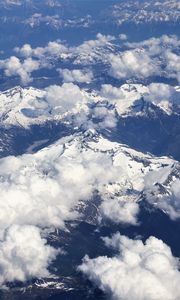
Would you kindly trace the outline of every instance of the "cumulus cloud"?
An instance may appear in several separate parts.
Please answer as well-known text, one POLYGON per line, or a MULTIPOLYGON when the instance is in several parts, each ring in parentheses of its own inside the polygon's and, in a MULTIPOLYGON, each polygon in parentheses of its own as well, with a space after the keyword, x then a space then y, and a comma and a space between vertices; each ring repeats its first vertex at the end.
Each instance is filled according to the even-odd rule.
MULTIPOLYGON (((52 58, 55 62, 60 59, 70 61, 75 65, 77 64, 84 65, 91 65, 100 61, 104 64, 110 64, 109 74, 118 79, 146 78, 155 75, 161 75, 168 78, 175 78, 178 82, 180 77, 179 57, 177 49, 179 49, 180 43, 177 36, 172 36, 164 35, 158 38, 153 38, 136 43, 124 42, 128 50, 124 51, 117 51, 117 45, 114 43, 115 37, 98 33, 95 39, 88 40, 77 46, 73 47, 69 47, 59 40, 49 42, 46 46, 33 48, 28 44, 23 45, 21 48, 17 47, 15 48, 16 54, 25 59, 37 59, 41 68, 45 67, 52 68, 52 58)), ((92 78, 91 74, 88 72, 79 73, 79 70, 69 70, 65 69, 60 71, 61 75, 64 79, 65 82, 90 82, 92 78)), ((125 34, 120 34, 119 37, 121 41, 125 41, 127 38, 125 34)))
MULTIPOLYGON (((69 58, 73 59, 74 64, 85 62, 86 64, 90 61, 91 62, 97 55, 99 58, 102 56, 102 52, 98 53, 100 48, 102 49, 111 44, 111 42, 115 39, 113 36, 107 35, 107 36, 100 33, 99 32, 94 40, 88 40, 77 46, 73 47, 69 47, 64 44, 59 40, 49 42, 45 47, 40 47, 32 48, 30 44, 26 44, 21 47, 17 47, 13 50, 21 57, 28 58, 35 58, 39 60, 41 64, 41 66, 52 67, 52 58, 56 60, 60 58, 65 60, 69 58)), ((74 82, 72 81, 80 82, 92 79, 92 75, 90 71, 81 73, 80 74, 78 70, 74 70, 71 74, 66 70, 61 70, 62 76, 65 76, 65 81, 68 82, 74 82), (87 79, 82 79, 85 78, 87 79)))
POLYGON ((57 85, 50 86, 46 89, 46 93, 45 98, 46 100, 53 109, 56 110, 56 113, 64 113, 78 106, 81 106, 82 104, 86 99, 86 97, 78 86, 73 84, 74 83, 65 83, 61 86, 57 86, 57 85))
POLYGON ((158 106, 162 109, 168 113, 171 113, 172 109, 174 105, 180 105, 180 99, 178 89, 177 91, 174 87, 167 84, 159 83, 151 83, 148 87, 148 92, 143 95, 144 100, 152 103, 158 106))
MULTIPOLYGON (((51 61, 52 58, 57 59, 61 58, 64 59, 72 58, 75 59, 75 57, 79 56, 81 57, 80 61, 82 61, 83 59, 83 54, 84 56, 84 61, 85 60, 87 64, 90 58, 90 62, 97 54, 100 48, 103 48, 107 46, 107 45, 111 45, 111 42, 115 39, 113 36, 107 35, 107 36, 100 33, 99 32, 94 40, 88 40, 79 45, 75 47, 69 47, 62 43, 60 40, 54 41, 49 42, 45 47, 40 47, 32 48, 31 45, 27 44, 23 45, 21 48, 17 47, 14 49, 17 54, 21 56, 26 58, 33 57, 40 60, 42 66, 46 66, 46 65, 50 67, 49 60, 51 61)), ((81 76, 76 74, 72 76, 79 77, 81 76)), ((99 57, 103 54, 101 53, 100 52, 99 57)), ((77 58, 76 63, 79 61, 77 58)))
POLYGON ((177 36, 175 35, 162 35, 162 36, 157 38, 153 37, 149 39, 141 41, 142 42, 127 42, 126 45, 127 46, 130 48, 143 48, 150 54, 148 55, 154 56, 160 54, 161 54, 168 49, 172 49, 177 48, 180 46, 180 42, 177 36))
POLYGON ((89 83, 91 82, 93 78, 93 74, 92 71, 84 71, 77 69, 72 70, 66 69, 58 69, 60 75, 63 79, 64 82, 76 82, 81 83, 86 82, 84 83, 89 83))
POLYGON ((91 260, 87 255, 84 259, 82 265, 80 265, 78 269, 82 272, 96 285, 108 295, 111 299, 118 300, 146 300, 144 299, 153 300, 165 299, 168 300, 177 300, 180 296, 180 288, 179 284, 180 280, 179 264, 179 260, 173 256, 170 248, 162 241, 152 236, 147 239, 145 243, 140 240, 133 240, 118 233, 109 238, 104 238, 105 245, 116 249, 118 253, 116 256, 112 257, 102 256, 91 260))
POLYGON ((129 201, 121 199, 117 199, 119 198, 118 197, 111 199, 107 199, 107 201, 104 200, 100 206, 100 209, 104 218, 109 219, 115 223, 123 223, 135 225, 139 224, 137 222, 137 221, 139 210, 139 206, 137 202, 133 201, 129 201))
POLYGON ((180 56, 176 54, 171 51, 166 51, 165 56, 167 60, 167 64, 166 69, 167 72, 169 77, 176 78, 179 83, 180 83, 180 56))
MULTIPOLYGON (((180 56, 176 53, 180 46, 180 41, 176 35, 170 35, 172 36, 164 35, 160 36, 162 37, 156 38, 150 38, 150 39, 135 43, 126 43, 126 46, 137 50, 142 49, 151 60, 158 58, 157 62, 159 66, 159 70, 165 77, 170 78, 175 78, 178 82, 180 79, 180 56)), ((158 71, 157 76, 159 73, 158 71)))
POLYGON ((32 56, 33 54, 33 50, 30 44, 24 44, 21 48, 17 47, 13 50, 16 50, 14 51, 20 54, 22 56, 27 58, 28 57, 32 56))
POLYGON ((33 56, 37 58, 41 58, 44 56, 55 56, 55 57, 59 56, 63 53, 66 53, 68 50, 66 46, 59 41, 51 41, 44 47, 40 47, 32 48, 30 44, 24 44, 21 48, 17 47, 15 48, 15 52, 16 52, 21 56, 26 58, 31 57, 33 56))
POLYGON ((145 191, 144 191, 146 198, 150 203, 155 205, 169 215, 172 220, 174 220, 180 218, 180 182, 179 178, 175 177, 169 184, 168 181, 171 175, 172 177, 173 175, 173 166, 166 166, 166 167, 159 169, 161 170, 153 171, 149 172, 145 177, 145 191), (162 192, 160 193, 161 190, 163 190, 163 194, 162 192))
POLYGON ((146 101, 150 101, 156 104, 160 103, 164 101, 169 102, 174 102, 176 101, 178 97, 178 93, 177 93, 175 88, 174 87, 167 84, 159 83, 152 83, 148 86, 149 92, 149 93, 145 95, 144 96, 144 97, 146 101))
POLYGON ((94 106, 96 107, 91 108, 87 107, 87 110, 81 110, 73 119, 73 124, 78 127, 82 128, 84 130, 89 130, 93 129, 98 131, 100 129, 106 130, 111 129, 116 127, 118 121, 114 110, 109 108, 108 106, 100 104, 98 104, 94 106))
POLYGON ((116 127, 117 123, 117 120, 115 112, 113 109, 107 106, 103 105, 100 103, 95 106, 92 111, 92 118, 96 120, 98 128, 102 128, 103 129, 108 128, 112 128, 116 127))
POLYGON ((106 98, 110 101, 117 100, 124 98, 124 96, 123 91, 119 88, 113 86, 109 84, 104 84, 101 86, 101 90, 100 92, 101 96, 106 98))
MULTIPOLYGON (((83 54, 87 64, 89 59, 92 61, 97 54, 100 59, 102 53, 98 53, 100 48, 103 48, 110 44, 115 38, 111 36, 106 36, 98 33, 95 40, 90 40, 86 41, 78 46, 74 47, 68 47, 59 40, 54 41, 50 41, 46 46, 33 48, 30 44, 24 44, 21 48, 17 47, 14 49, 18 57, 14 56, 0 62, 0 66, 5 69, 5 75, 10 76, 17 75, 21 77, 22 83, 26 84, 31 81, 31 76, 32 71, 42 68, 53 68, 52 59, 54 63, 60 59, 65 60, 70 58, 73 59, 75 65, 78 61, 78 57, 80 56, 80 64, 83 59, 83 54)), ((60 74, 63 78, 65 82, 91 82, 93 77, 93 73, 89 70, 84 70, 84 71, 77 69, 72 70, 64 69, 60 69, 60 74)))
MULTIPOLYGON (((66 83, 61 86, 65 89, 66 86, 67 102, 65 97, 64 97, 65 100, 64 107, 66 107, 70 101, 71 109, 76 106, 77 110, 77 114, 73 116, 73 124, 78 127, 82 127, 84 130, 93 129, 97 130, 100 129, 107 129, 116 127, 118 121, 114 107, 110 105, 107 101, 104 101, 100 98, 101 101, 97 101, 99 100, 97 93, 95 99, 92 95, 87 93, 71 83, 66 83), (75 86, 76 93, 72 94, 71 98, 71 91, 69 92, 69 88, 73 90, 75 86), (70 100, 73 99, 73 101, 70 100)), ((54 103, 51 103, 51 99, 49 101, 49 97, 46 97, 49 103, 54 107, 54 103)), ((52 93, 50 87, 50 95, 55 93, 52 93)), ((57 99, 54 95, 52 99, 57 99)), ((70 107, 65 109, 70 111, 70 107)), ((61 94, 56 97, 59 99, 61 94)), ((61 103, 62 99, 58 102, 61 103)), ((62 95, 61 98, 63 99, 62 95)), ((58 88, 57 91, 58 93, 58 88)))
POLYGON ((110 70, 110 74, 114 77, 119 79, 136 77, 134 78, 145 78, 151 76, 155 74, 159 74, 160 71, 157 65, 151 58, 148 54, 143 51, 136 51, 134 50, 130 51, 131 50, 121 53, 120 55, 112 54, 109 56, 110 70))
POLYGON ((23 226, 13 225, 4 232, 3 241, 0 242, 0 267, 1 271, 0 276, 0 283, 1 285, 9 281, 15 281, 13 280, 24 281, 30 279, 33 277, 39 278, 49 276, 48 266, 55 258, 58 252, 58 251, 48 245, 46 239, 42 238, 40 233, 40 229, 34 226, 23 226))
POLYGON ((121 41, 126 41, 127 39, 127 35, 125 34, 120 34, 119 37, 121 41))
POLYGON ((19 76, 21 80, 22 84, 26 85, 27 84, 32 81, 31 74, 34 71, 39 69, 40 65, 38 61, 31 58, 28 58, 21 62, 20 59, 14 56, 10 57, 10 58, 3 61, 1 59, 0 64, 0 68, 5 70, 4 71, 5 75, 9 77, 12 76, 19 76))

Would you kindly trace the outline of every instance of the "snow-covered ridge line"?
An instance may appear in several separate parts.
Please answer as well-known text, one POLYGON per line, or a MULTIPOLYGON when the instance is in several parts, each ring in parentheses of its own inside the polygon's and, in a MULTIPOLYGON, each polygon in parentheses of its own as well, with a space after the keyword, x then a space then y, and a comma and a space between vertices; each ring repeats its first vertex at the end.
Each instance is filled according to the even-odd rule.
MULTIPOLYGON (((98 24, 104 21, 105 16, 106 18, 106 22, 109 22, 110 24, 115 23, 120 26, 121 24, 132 22, 136 24, 149 23, 168 22, 172 21, 174 22, 178 22, 180 17, 179 10, 179 2, 174 0, 174 1, 159 1, 152 0, 150 1, 132 1, 123 2, 118 4, 118 1, 114 6, 109 6, 107 10, 103 10, 103 13, 99 16, 98 21, 94 19, 93 12, 91 17, 93 21, 98 24)), ((39 14, 41 11, 41 3, 37 3, 40 1, 30 0, 32 1, 24 0, 1 0, 0 5, 2 8, 9 9, 14 9, 17 7, 21 9, 24 5, 32 10, 35 7, 39 14)), ((57 10, 57 14, 59 13, 58 8, 63 6, 62 2, 58 0, 44 0, 43 5, 48 9, 54 8, 57 10)), ((50 19, 47 25, 55 25, 52 27, 57 28, 57 22, 53 22, 52 23, 50 19)), ((36 25, 37 26, 42 22, 41 17, 39 21, 36 25)), ((70 20, 69 25, 74 21, 70 20)), ((20 18, 24 21, 24 17, 20 18)), ((69 23, 65 23, 66 27, 69 23)), ((29 20, 28 18, 27 24, 29 20)), ((59 26, 62 24, 58 24, 59 26)), ((77 24, 73 24, 74 26, 77 24)), ((60 17, 60 15, 57 16, 60 17)))
POLYGON ((144 86, 141 84, 125 84, 119 87, 114 87, 111 85, 106 84, 102 86, 100 91, 88 91, 81 89, 76 85, 71 83, 66 83, 61 86, 50 86, 44 90, 40 90, 32 87, 24 88, 18 86, 9 90, 0 93, 0 123, 5 126, 14 125, 27 127, 33 124, 40 124, 47 121, 56 120, 71 121, 72 117, 78 115, 78 120, 87 119, 88 114, 97 118, 103 119, 110 113, 109 106, 111 106, 111 112, 115 119, 115 113, 124 117, 133 115, 136 116, 146 114, 147 109, 153 111, 156 107, 166 114, 179 114, 180 100, 179 95, 180 87, 174 87, 163 84, 152 84, 148 86, 144 86), (94 104, 94 109, 91 108, 94 104), (82 117, 82 115, 87 117, 82 117))

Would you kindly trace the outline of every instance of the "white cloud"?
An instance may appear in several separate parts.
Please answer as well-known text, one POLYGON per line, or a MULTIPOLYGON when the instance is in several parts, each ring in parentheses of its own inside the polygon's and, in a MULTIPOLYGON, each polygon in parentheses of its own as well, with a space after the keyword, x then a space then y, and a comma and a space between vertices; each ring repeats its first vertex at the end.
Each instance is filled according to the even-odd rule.
POLYGON ((128 224, 137 225, 137 218, 139 211, 139 206, 137 202, 133 201, 128 201, 127 199, 124 201, 120 199, 117 198, 119 197, 115 197, 112 199, 107 199, 107 201, 103 200, 102 204, 100 205, 100 209, 104 218, 109 219, 113 222, 118 224, 120 223, 124 223, 128 224))
POLYGON ((13 225, 5 231, 3 241, 0 241, 0 267, 1 271, 0 276, 0 283, 1 285, 9 281, 15 281, 13 280, 24 281, 30 279, 33 277, 44 277, 49 276, 48 266, 55 258, 58 252, 55 249, 48 245, 46 239, 41 238, 40 230, 36 227, 32 226, 23 226, 13 225))
POLYGON ((64 82, 76 82, 81 83, 86 82, 84 83, 89 83, 91 82, 93 78, 93 74, 92 72, 88 70, 89 71, 84 71, 77 69, 72 70, 66 69, 58 69, 60 75, 63 79, 64 82))
POLYGON ((56 112, 63 113, 68 112, 68 110, 72 110, 72 109, 77 107, 79 105, 80 107, 85 100, 86 102, 86 98, 85 96, 78 86, 73 84, 74 83, 65 83, 61 86, 53 85, 54 86, 49 86, 46 90, 46 94, 45 98, 46 100, 53 109, 56 109, 56 112))
POLYGON ((118 88, 113 86, 109 84, 104 84, 101 86, 101 90, 100 93, 102 96, 103 97, 107 98, 109 102, 116 100, 114 101, 124 98, 124 95, 121 89, 122 88, 118 88))
POLYGON ((25 58, 33 56, 37 58, 41 58, 44 56, 52 56, 56 57, 61 55, 62 53, 66 53, 68 50, 66 46, 64 45, 59 41, 52 41, 48 43, 47 46, 43 47, 32 48, 31 45, 27 44, 24 44, 21 48, 17 47, 15 48, 15 52, 19 54, 21 56, 25 57, 25 58))
POLYGON ((160 300, 158 299, 175 300, 180 298, 180 288, 179 284, 180 280, 179 263, 178 259, 173 256, 169 247, 160 240, 152 236, 146 240, 145 244, 140 240, 132 240, 118 233, 110 238, 104 238, 105 243, 108 247, 112 247, 118 251, 117 255, 111 258, 106 256, 90 259, 87 255, 84 259, 82 264, 78 269, 84 273, 92 282, 105 292, 108 296, 114 300, 160 300))
MULTIPOLYGON (((75 47, 68 47, 60 41, 59 40, 50 42, 44 47, 40 47, 32 48, 31 45, 27 44, 23 45, 21 48, 17 47, 14 49, 17 54, 21 56, 26 58, 30 57, 34 57, 40 60, 43 67, 45 65, 50 66, 49 62, 52 58, 56 59, 61 57, 62 59, 66 59, 69 57, 75 57, 80 55, 82 61, 82 57, 84 54, 84 60, 85 58, 87 64, 89 59, 93 59, 96 55, 100 48, 103 48, 107 46, 107 45, 111 45, 111 42, 115 39, 113 36, 107 35, 107 36, 100 33, 96 34, 96 39, 92 40, 88 40, 79 45, 75 47)), ((99 57, 103 54, 101 53, 100 53, 99 57)), ((75 75, 76 77, 79 75, 75 75)))
POLYGON ((179 83, 180 83, 180 56, 176 54, 171 51, 166 51, 165 55, 167 62, 166 70, 168 74, 169 77, 176 78, 179 83))
POLYGON ((152 83, 146 88, 148 88, 148 92, 143 95, 145 101, 151 102, 156 105, 158 106, 165 111, 167 112, 165 113, 171 113, 174 106, 175 105, 180 105, 180 99, 178 89, 177 91, 174 87, 167 84, 159 83, 152 83))
POLYGON ((22 48, 17 47, 14 49, 15 51, 16 52, 22 56, 27 58, 28 57, 32 56, 33 54, 33 50, 30 44, 24 44, 22 47, 22 48))
MULTIPOLYGON (((100 102, 100 104, 98 104, 92 108, 91 109, 88 105, 78 112, 73 118, 73 125, 76 127, 81 128, 84 130, 94 129, 95 130, 103 129, 103 130, 115 128, 117 125, 117 118, 114 110, 109 108, 104 104, 103 106, 100 102)), ((92 103, 89 100, 88 104, 92 103)), ((72 122, 72 121, 69 117, 69 121, 72 122)))
MULTIPOLYGON (((114 43, 115 37, 99 33, 94 40, 88 40, 75 47, 69 47, 62 43, 60 40, 49 42, 46 46, 33 48, 28 44, 23 45, 21 48, 17 47, 15 49, 16 53, 21 56, 26 58, 35 58, 38 60, 41 67, 47 67, 52 68, 52 59, 72 60, 74 65, 76 64, 91 65, 100 61, 106 64, 110 64, 110 74, 114 77, 118 79, 146 78, 155 75, 161 75, 168 78, 175 78, 178 82, 180 79, 180 75, 179 56, 176 51, 180 45, 179 39, 175 36, 162 35, 160 38, 154 38, 135 43, 126 42, 125 45, 129 50, 117 52, 117 45, 114 43)), ((66 82, 75 82, 90 81, 92 78, 91 74, 80 74, 77 69, 71 71, 66 69, 61 71, 61 74, 66 82)), ((120 33, 119 37, 123 42, 127 39, 126 35, 120 33)))
POLYGON ((144 97, 146 101, 150 101, 154 103, 154 104, 158 104, 161 102, 165 102, 163 101, 170 102, 175 102, 175 101, 177 98, 178 94, 173 86, 167 85, 168 84, 158 83, 152 83, 148 86, 149 92, 149 93, 144 95, 144 97))
POLYGON ((49 42, 46 48, 45 49, 45 53, 48 53, 53 56, 58 56, 63 53, 66 52, 67 52, 68 48, 67 50, 67 47, 60 42, 58 41, 52 41, 54 42, 49 42))
POLYGON ((126 41, 127 39, 127 35, 125 34, 120 34, 119 37, 121 41, 126 41))
POLYGON ((28 58, 21 62, 20 59, 14 56, 11 56, 10 58, 3 61, 0 61, 0 68, 5 70, 4 71, 5 75, 9 77, 12 76, 19 76, 23 85, 24 83, 25 85, 32 81, 31 74, 34 71, 39 69, 40 65, 38 61, 31 58, 28 58))
MULTIPOLYGON (((180 41, 177 36, 174 35, 170 36, 166 35, 162 35, 162 36, 158 38, 154 38, 154 37, 144 41, 135 43, 126 43, 126 46, 130 48, 136 49, 136 51, 142 49, 146 54, 152 61, 156 59, 157 59, 157 63, 155 63, 159 65, 159 70, 163 76, 167 77, 168 78, 176 78, 178 82, 180 79, 180 57, 178 54, 174 53, 174 49, 176 51, 180 46, 180 41)), ((154 72, 158 75, 160 73, 158 72, 154 72)))
POLYGON ((175 35, 169 35, 171 36, 165 35, 160 36, 162 37, 157 38, 153 37, 147 40, 146 40, 139 42, 131 43, 129 42, 125 44, 130 48, 144 48, 147 52, 149 55, 153 56, 161 54, 165 52, 166 52, 167 49, 172 49, 177 48, 180 46, 180 42, 177 36, 175 35))
POLYGON ((108 128, 112 128, 116 127, 117 123, 117 119, 115 113, 115 111, 104 105, 98 104, 92 111, 92 117, 98 120, 97 127, 104 129, 108 128))
POLYGON ((131 50, 121 53, 120 55, 112 54, 109 57, 109 62, 111 66, 110 70, 110 74, 114 77, 119 79, 136 77, 134 78, 145 78, 151 76, 155 74, 159 74, 160 71, 157 65, 151 58, 148 54, 143 51, 139 51, 139 52, 134 50, 130 51, 131 50))

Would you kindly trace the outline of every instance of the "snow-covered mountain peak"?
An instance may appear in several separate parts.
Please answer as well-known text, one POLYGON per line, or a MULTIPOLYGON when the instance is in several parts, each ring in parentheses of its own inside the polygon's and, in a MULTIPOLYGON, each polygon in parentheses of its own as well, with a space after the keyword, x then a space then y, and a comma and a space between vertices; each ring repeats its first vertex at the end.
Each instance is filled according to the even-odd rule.
POLYGON ((58 86, 53 86, 44 90, 40 90, 32 87, 26 88, 16 87, 7 91, 0 93, 0 120, 2 124, 6 126, 11 125, 21 126, 25 128, 33 124, 39 124, 44 123, 47 121, 60 120, 70 114, 75 114, 81 110, 81 109, 85 109, 84 103, 86 99, 86 93, 78 88, 78 87, 71 84, 65 84, 60 87, 58 86))
POLYGON ((163 84, 152 84, 147 86, 140 84, 127 83, 117 88, 110 85, 102 85, 102 96, 110 102, 114 104, 118 114, 125 117, 129 115, 139 116, 140 115, 145 115, 149 112, 155 111, 156 109, 160 110, 164 113, 170 115, 174 113, 178 113, 180 106, 179 86, 173 87, 163 84))
POLYGON ((101 154, 107 157, 111 160, 113 165, 120 166, 125 166, 130 169, 134 172, 136 172, 136 168, 131 165, 135 163, 140 171, 140 172, 144 173, 146 169, 146 171, 155 170, 161 167, 171 166, 176 169, 177 162, 170 158, 166 157, 156 157, 148 153, 146 154, 135 150, 126 145, 115 142, 112 142, 104 137, 93 129, 94 130, 88 130, 83 133, 78 133, 61 139, 56 142, 48 147, 41 150, 34 155, 39 157, 43 154, 50 152, 54 152, 54 149, 63 149, 63 155, 67 155, 65 156, 68 157, 68 153, 71 153, 71 157, 76 157, 77 152, 86 154, 90 153, 101 154))
MULTIPOLYGON (((122 144, 111 142, 96 132, 88 130, 84 133, 75 134, 61 139, 47 147, 34 154, 26 154, 22 156, 5 158, 0 160, 0 185, 4 190, 4 184, 13 188, 15 183, 24 193, 27 188, 27 194, 38 199, 41 197, 44 202, 44 192, 48 189, 46 197, 46 201, 54 215, 60 213, 61 226, 63 221, 74 218, 75 214, 71 215, 72 211, 76 212, 80 210, 82 213, 88 205, 92 205, 93 192, 97 191, 102 199, 98 205, 99 214, 116 222, 126 222, 135 223, 136 217, 138 210, 138 203, 144 194, 148 201, 156 202, 152 197, 155 187, 163 185, 163 190, 159 189, 159 194, 162 202, 164 189, 171 190, 175 179, 174 173, 178 171, 178 163, 171 159, 166 157, 155 157, 149 154, 143 154, 128 147, 122 144), (134 209, 132 210, 130 219, 127 218, 128 206, 133 205, 134 209), (160 175, 155 175, 155 183, 146 179, 155 173, 160 175), (41 186, 40 190, 36 192, 35 187, 37 183, 41 186), (166 180, 162 181, 162 174, 166 173, 166 180), (65 210, 62 213, 62 204, 65 210), (62 199, 60 204, 57 199, 62 199), (116 216, 114 220, 114 213, 116 216)), ((59 226, 56 217, 54 225, 59 226)), ((49 223, 53 216, 49 216, 49 223)))
POLYGON ((30 121, 24 113, 24 112, 28 112, 29 108, 29 112, 34 110, 35 103, 39 100, 37 99, 43 98, 45 92, 41 90, 31 87, 27 88, 23 88, 19 86, 16 87, 11 89, 4 92, 0 93, 0 118, 1 122, 5 125, 20 125, 26 127, 30 121))

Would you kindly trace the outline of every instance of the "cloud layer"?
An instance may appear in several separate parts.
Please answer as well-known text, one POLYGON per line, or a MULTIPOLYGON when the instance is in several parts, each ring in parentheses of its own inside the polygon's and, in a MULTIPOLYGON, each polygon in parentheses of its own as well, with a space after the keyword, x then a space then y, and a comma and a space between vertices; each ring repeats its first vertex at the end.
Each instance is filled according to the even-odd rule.
POLYGON ((50 86, 46 89, 46 93, 45 98, 48 103, 53 110, 53 113, 58 114, 62 114, 71 110, 79 106, 81 107, 86 98, 85 96, 78 86, 73 84, 74 83, 65 83, 61 86, 57 86, 57 85, 50 86))
POLYGON ((104 256, 92 259, 87 256, 84 259, 82 264, 78 269, 86 275, 90 280, 107 294, 112 300, 156 300, 163 299, 170 300, 177 300, 180 296, 180 288, 179 284, 180 280, 179 264, 179 260, 173 256, 169 247, 162 241, 152 236, 147 239, 145 243, 140 240, 132 240, 127 237, 122 236, 119 232, 110 238, 103 238, 106 246, 111 247, 117 250, 118 254, 112 258, 104 256))
POLYGON ((55 258, 58 252, 55 249, 48 245, 46 239, 41 238, 41 234, 40 229, 34 226, 27 226, 12 225, 4 232, 3 241, 1 239, 0 246, 0 267, 1 271, 0 278, 0 285, 10 281, 24 281, 33 278, 38 278, 45 277, 49 276, 48 266, 55 258))
POLYGON ((141 51, 137 52, 138 51, 130 51, 130 50, 118 55, 114 54, 110 55, 109 60, 111 66, 110 70, 110 74, 114 77, 120 79, 127 78, 125 79, 136 78, 146 78, 151 76, 160 74, 160 70, 159 70, 155 61, 151 60, 150 56, 148 56, 145 52, 141 51))
POLYGON ((86 83, 90 83, 92 81, 93 77, 93 73, 90 71, 84 71, 77 69, 72 70, 66 69, 58 69, 60 75, 63 79, 64 82, 71 82, 86 83))
POLYGON ((178 93, 174 87, 167 84, 159 83, 151 83, 148 87, 149 90, 147 94, 144 95, 144 99, 147 101, 153 102, 155 104, 160 104, 164 102, 166 102, 170 104, 180 104, 179 94, 178 93))
POLYGON ((3 61, 1 59, 0 64, 0 68, 5 70, 4 71, 5 75, 9 77, 12 76, 19 76, 23 85, 25 85, 31 82, 32 81, 31 74, 34 71, 38 70, 40 67, 40 62, 31 58, 30 57, 22 61, 20 61, 20 59, 15 56, 11 56, 10 58, 3 61))
POLYGON ((28 84, 32 79, 34 70, 45 68, 52 68, 56 71, 58 77, 58 71, 65 82, 85 82, 90 83, 93 78, 93 73, 97 72, 92 68, 100 62, 102 70, 106 75, 110 75, 119 80, 141 80, 154 76, 159 76, 174 79, 179 82, 180 76, 180 58, 179 54, 180 42, 176 35, 171 36, 165 35, 158 38, 152 38, 136 43, 126 42, 127 37, 123 34, 116 38, 113 36, 105 35, 98 33, 94 39, 88 40, 77 46, 71 47, 59 40, 49 42, 46 46, 33 48, 28 44, 15 48, 16 55, 0 61, 0 67, 3 69, 6 76, 19 76, 21 80, 22 84, 28 84), (59 61, 71 63, 71 70, 66 68, 65 69, 59 68, 59 61), (82 67, 82 69, 91 67, 92 70, 81 70, 77 65, 82 67))

